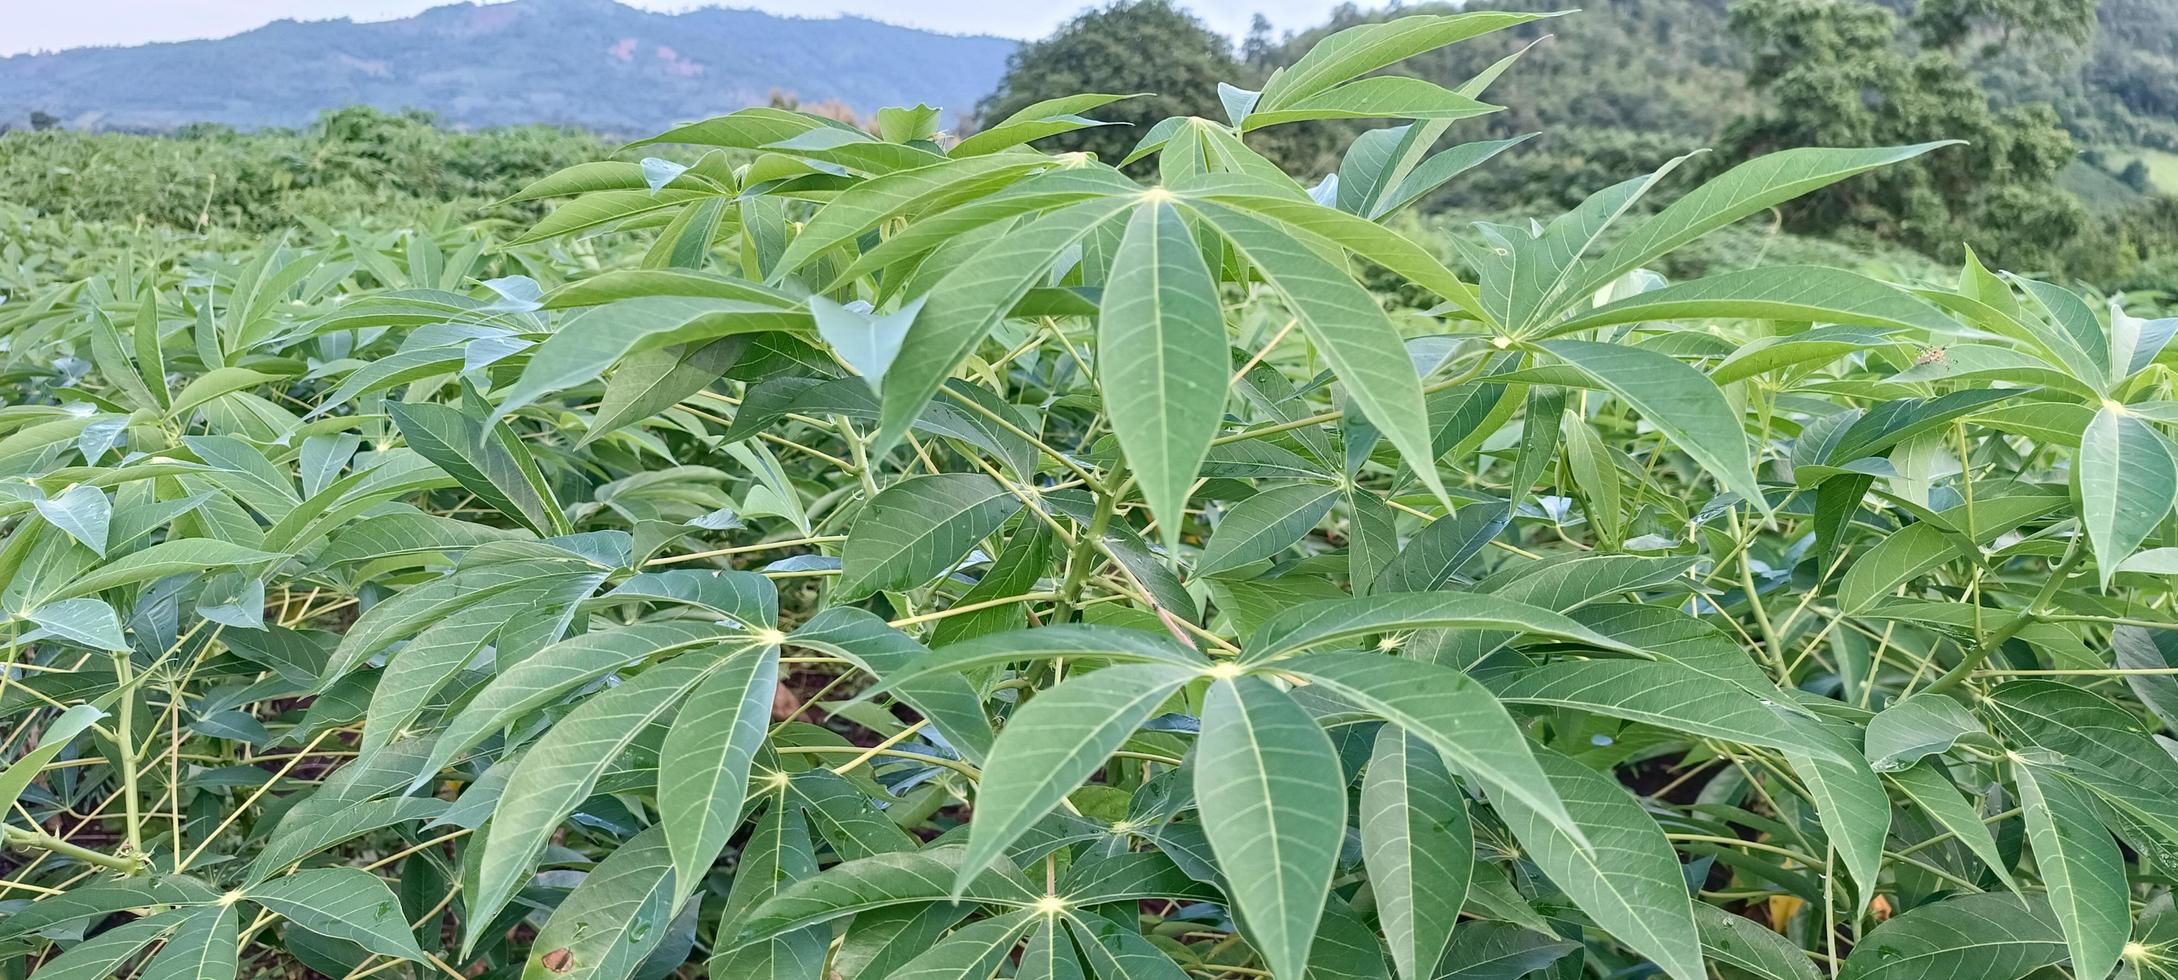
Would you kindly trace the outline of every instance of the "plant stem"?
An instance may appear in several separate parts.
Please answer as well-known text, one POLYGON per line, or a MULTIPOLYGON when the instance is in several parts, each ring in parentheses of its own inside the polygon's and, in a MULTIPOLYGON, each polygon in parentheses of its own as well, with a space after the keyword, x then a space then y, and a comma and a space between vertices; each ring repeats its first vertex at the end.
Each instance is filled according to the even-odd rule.
POLYGON ((124 856, 114 856, 67 842, 44 832, 10 827, 0 827, 0 836, 12 844, 44 850, 100 867, 131 875, 142 872, 145 862, 140 852, 124 856))
POLYGON ((133 665, 128 652, 117 652, 113 655, 120 697, 117 713, 115 740, 123 785, 127 853, 134 859, 139 859, 143 853, 141 837, 141 820, 138 779, 138 751, 134 742, 133 719, 135 699, 133 665))
POLYGON ((2086 550, 2080 547, 2081 537, 2075 536, 2070 542, 2065 556, 2051 574, 2033 601, 2020 609, 2007 621, 1985 637, 1953 667, 1923 689, 1923 693, 1942 693, 1956 687, 1977 670, 1989 655, 2037 619, 2039 610, 2054 596, 2057 590, 2086 556, 2086 550))
POLYGON ((1056 600, 1052 621, 1056 623, 1066 622, 1076 604, 1087 581, 1093 555, 1098 553, 1097 547, 1116 512, 1118 500, 1118 488, 1125 484, 1124 466, 1113 468, 1107 476, 1104 488, 1096 493, 1096 508, 1089 526, 1075 542, 1069 553, 1065 578, 1056 600))

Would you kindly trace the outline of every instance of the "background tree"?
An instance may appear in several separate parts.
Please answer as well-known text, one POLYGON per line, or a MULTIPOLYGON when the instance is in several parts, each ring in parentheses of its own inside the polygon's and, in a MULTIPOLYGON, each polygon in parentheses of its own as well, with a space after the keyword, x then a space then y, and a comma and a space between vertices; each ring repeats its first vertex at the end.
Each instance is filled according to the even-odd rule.
POLYGON ((1134 0, 1087 11, 1042 40, 1023 46, 1012 55, 997 90, 978 105, 978 119, 989 125, 1036 101, 1084 92, 1151 94, 1098 109, 1095 118, 1126 124, 1087 129, 1048 139, 1037 145, 1054 150, 1087 150, 1114 164, 1131 149, 1148 126, 1166 117, 1194 115, 1224 118, 1215 94, 1218 82, 1245 83, 1244 73, 1233 53, 1230 41, 1167 0, 1134 0))
MULTIPOLYGON (((1829 233, 1848 227, 1876 231, 1938 255, 1956 250, 1961 242, 2003 251, 1999 260, 2018 268, 2048 268, 2089 219, 2083 206, 2054 183, 2060 171, 2074 158, 2074 145, 2048 104, 2034 104, 1995 109, 1979 81, 1939 39, 1924 36, 1918 52, 1905 45, 1898 18, 1890 10, 1858 0, 1751 0, 1732 9, 1732 27, 1752 54, 1748 79, 1768 104, 1734 123, 1725 139, 1727 162, 1794 145, 1859 146, 1947 139, 1965 140, 1967 145, 1933 153, 1864 181, 1799 201, 1784 213, 1791 228, 1829 233)), ((1960 16, 1926 23, 1948 22, 1965 29, 1974 20, 1960 16)))

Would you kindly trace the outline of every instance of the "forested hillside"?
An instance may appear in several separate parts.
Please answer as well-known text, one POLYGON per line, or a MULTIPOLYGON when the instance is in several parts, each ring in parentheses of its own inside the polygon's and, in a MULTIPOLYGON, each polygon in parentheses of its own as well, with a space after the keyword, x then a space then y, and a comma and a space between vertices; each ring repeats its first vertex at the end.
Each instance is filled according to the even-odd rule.
POLYGON ((470 128, 548 122, 632 135, 766 101, 780 90, 814 103, 832 100, 865 114, 909 94, 937 105, 968 106, 992 86, 1015 42, 995 37, 954 37, 853 18, 803 19, 712 7, 671 15, 643 11, 608 0, 514 0, 490 5, 449 4, 406 19, 382 22, 281 21, 227 39, 71 51, 0 59, 0 122, 26 123, 31 111, 46 114, 73 128, 167 129, 199 121, 251 127, 306 125, 317 113, 354 104, 429 110, 450 125, 470 128))

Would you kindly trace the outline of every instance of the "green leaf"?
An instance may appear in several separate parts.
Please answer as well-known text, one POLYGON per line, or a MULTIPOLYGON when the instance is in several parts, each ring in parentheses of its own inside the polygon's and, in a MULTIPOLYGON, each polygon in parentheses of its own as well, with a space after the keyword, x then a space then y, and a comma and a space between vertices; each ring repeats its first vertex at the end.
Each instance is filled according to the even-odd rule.
POLYGON ((1580 947, 1578 943, 1504 922, 1481 920, 1464 924, 1454 936, 1445 957, 1432 976, 1434 980, 1518 980, 1559 961, 1580 947))
POLYGON ((1582 841, 1581 832, 1553 793, 1525 736, 1497 700, 1465 673, 1430 663, 1374 654, 1333 652, 1298 656, 1278 663, 1278 670, 1289 671, 1424 740, 1451 766, 1494 787, 1555 823, 1569 840, 1582 841))
POLYGON ((1576 368, 1636 409, 1645 421, 1665 433, 1728 490, 1761 509, 1768 510, 1752 472, 1752 461, 1738 414, 1710 378, 1673 357, 1642 348, 1585 341, 1556 340, 1540 343, 1541 348, 1576 368))
MULTIPOLYGON (((820 612, 795 631, 788 643, 847 660, 868 674, 883 679, 906 673, 909 667, 931 659, 932 651, 864 609, 834 606, 820 612)), ((950 746, 968 761, 981 765, 987 757, 994 737, 978 691, 959 676, 932 676, 894 684, 892 693, 928 719, 950 746)))
POLYGON ((214 538, 181 538, 166 540, 123 556, 77 578, 43 600, 49 603, 152 581, 172 575, 203 572, 213 568, 246 567, 269 564, 288 557, 282 554, 260 551, 214 538))
POLYGON ((2141 729, 2137 716, 2090 691, 2053 681, 2024 680, 2007 683, 1990 692, 1982 707, 2007 744, 2018 750, 2030 748, 2051 751, 2061 758, 2064 771, 2121 812, 2147 825, 2165 840, 2178 843, 2178 818, 2151 801, 2178 795, 2178 763, 2141 729))
POLYGON ((1010 846, 1095 772, 1179 688, 1197 675, 1196 670, 1159 663, 1117 665, 1071 678, 1034 696, 1014 714, 991 748, 990 761, 977 788, 976 811, 958 873, 962 887, 998 859, 1010 846))
POLYGON ((1710 318, 1805 320, 1929 331, 1942 336, 1958 327, 1934 307, 1895 287, 1852 273, 1815 267, 1771 266, 1725 273, 1644 292, 1616 301, 1550 327, 1548 335, 1641 321, 1710 318))
POLYGON ((1598 633, 1561 614, 1511 599, 1481 594, 1432 592, 1428 593, 1395 593, 1308 602, 1288 608, 1263 625, 1250 639, 1242 658, 1247 663, 1263 663, 1309 648, 1369 635, 1417 629, 1482 629, 1534 634, 1567 640, 1630 655, 1641 655, 1641 651, 1598 633))
POLYGON ((474 948, 482 930, 530 876, 552 833, 589 793, 605 769, 650 725, 665 717, 685 696, 724 663, 721 657, 691 654, 656 665, 628 681, 588 699, 546 733, 523 754, 497 806, 477 864, 476 886, 469 896, 471 912, 468 946, 474 948))
POLYGON ((1488 114, 1499 108, 1430 82, 1409 76, 1388 75, 1360 78, 1304 98, 1295 99, 1276 109, 1257 108, 1244 116, 1239 125, 1243 132, 1291 122, 1325 119, 1385 118, 1455 120, 1488 114))
POLYGON ((1161 664, 1187 671, 1202 671, 1212 663, 1197 652, 1177 645, 1166 637, 1134 629, 1073 623, 1000 633, 956 643, 914 658, 897 670, 883 672, 875 686, 858 696, 864 700, 884 692, 911 687, 918 681, 945 674, 966 674, 994 666, 1064 657, 1082 657, 1110 664, 1161 664))
POLYGON ((1243 928, 1274 975, 1300 976, 1306 964, 1345 834, 1347 803, 1344 778, 1335 748, 1314 719, 1289 696, 1261 678, 1242 676, 1217 679, 1207 693, 1195 767, 1195 791, 1201 816, 1243 928))
POLYGON ((696 686, 669 729, 660 751, 658 804, 674 871, 681 883, 698 884, 739 823, 752 760, 766 737, 774 694, 778 684, 777 647, 766 647, 761 653, 735 657, 696 686))
POLYGON ((882 423, 869 451, 882 455, 895 445, 959 363, 975 349, 1030 288, 1041 284, 1053 261, 1133 202, 1127 200, 1093 199, 1059 208, 989 244, 931 285, 930 298, 917 318, 920 329, 911 330, 886 377, 882 402, 882 423))
POLYGON ((1113 102, 1142 97, 1138 95, 1082 94, 1042 100, 1029 104, 1006 118, 965 137, 951 149, 950 155, 956 159, 990 153, 1044 137, 1104 124, 1078 115, 1113 102))
POLYGON ((1062 930, 1061 919, 1046 919, 1030 938, 1021 955, 1015 980, 1087 980, 1087 974, 1074 947, 1071 937, 1062 930))
POLYGON ((1709 905, 1696 904, 1696 920, 1704 952, 1711 960, 1746 972, 1759 980, 1817 980, 1821 976, 1806 953, 1779 934, 1747 918, 1709 905))
POLYGON ((923 167, 893 172, 857 184, 832 199, 811 218, 772 267, 770 279, 775 283, 801 268, 826 251, 841 246, 890 219, 919 210, 942 209, 948 202, 979 191, 985 191, 1049 162, 1040 157, 990 156, 980 158, 947 160, 923 167))
POLYGON ((1815 749, 1837 762, 1861 764, 1860 755, 1770 703, 1739 686, 1719 684, 1713 676, 1676 663, 1656 661, 1600 660, 1560 661, 1518 671, 1495 687, 1498 700, 1511 704, 1530 704, 1587 711, 1711 738, 1781 750, 1815 749))
POLYGON ((955 880, 961 876, 965 851, 960 847, 940 846, 876 855, 840 863, 815 876, 795 882, 752 910, 729 946, 740 947, 801 928, 861 912, 899 904, 963 900, 1022 908, 1034 905, 1039 897, 1012 869, 992 868, 967 876, 966 889, 955 892, 955 880))
POLYGON ((139 980, 230 980, 238 975, 239 926, 237 912, 231 903, 193 911, 137 975, 139 980))
POLYGON ((842 551, 843 570, 838 589, 840 597, 852 599, 880 591, 902 591, 920 586, 948 570, 1022 508, 1021 500, 990 477, 975 473, 946 473, 914 477, 886 488, 858 515, 842 551))
POLYGON ((53 498, 33 501, 33 505, 41 517, 103 558, 106 550, 112 514, 112 502, 102 490, 89 485, 77 484, 69 487, 53 498))
POLYGON ((443 728, 411 789, 419 788, 449 762, 500 729, 567 692, 620 669, 636 666, 650 659, 705 647, 749 648, 762 646, 738 629, 720 624, 685 621, 665 621, 637 624, 579 635, 560 641, 503 670, 484 685, 443 728))
POLYGON ((679 892, 664 827, 655 826, 617 846, 589 871, 554 911, 530 944, 531 952, 522 974, 525 980, 626 980, 665 937, 679 892))
POLYGON ((1472 872, 1474 842, 1463 796, 1435 752, 1416 736, 1388 725, 1379 731, 1360 793, 1360 828, 1364 860, 1379 909, 1379 918, 1401 977, 1410 980, 1434 980, 1433 969, 1451 942, 1472 872))
POLYGON ((741 359, 750 346, 747 336, 732 336, 705 343, 643 351, 626 357, 607 380, 604 395, 596 412, 577 443, 578 448, 613 432, 658 415, 711 384, 741 359))
POLYGON ((1338 489, 1309 483, 1268 489, 1247 498, 1232 506, 1216 527, 1195 567, 1195 576, 1205 577, 1275 557, 1289 548, 1321 522, 1338 498, 1338 489))
POLYGON ((1316 43, 1302 58, 1267 81, 1253 110, 1259 112, 1288 107, 1357 77, 1409 58, 1459 41, 1537 20, 1552 15, 1488 11, 1447 15, 1416 15, 1344 29, 1316 43))
POLYGON ((2081 977, 2108 977, 2130 935, 2130 893, 2123 856, 2087 797, 2053 773, 2037 773, 2035 765, 2015 763, 2012 770, 2019 789, 2028 838, 2051 905, 2065 939, 2074 974, 2081 977))
POLYGON ((2108 402, 2085 428, 2077 461, 2083 521, 2094 550, 2102 584, 2107 589, 2122 562, 2168 517, 2178 496, 2178 460, 2167 440, 2140 418, 2108 402))
POLYGON ((756 822, 755 829, 738 853, 736 870, 712 945, 714 952, 708 966, 712 977, 749 977, 764 980, 818 980, 824 971, 831 931, 821 924, 783 933, 757 943, 731 949, 731 941, 748 912, 777 895, 787 884, 816 876, 817 864, 807 826, 799 807, 788 804, 782 791, 756 822))
POLYGON ((1567 295, 1586 296, 1626 273, 1695 239, 1749 215, 1871 169, 1894 164, 1960 141, 1953 140, 1894 147, 1868 148, 1794 148, 1744 161, 1686 194, 1644 222, 1597 259, 1583 264, 1577 284, 1567 295))
MULTIPOLYGON (((1783 755, 1805 785, 1817 811, 1818 819, 1831 845, 1842 860, 1865 901, 1876 892, 1886 840, 1891 827, 1892 808, 1881 781, 1855 753, 1846 759, 1790 748, 1783 755)), ((1796 730, 1810 735, 1818 730, 1816 725, 1802 724, 1796 730)))
POLYGON ((131 649, 113 607, 101 599, 85 597, 48 602, 23 614, 23 618, 36 625, 42 633, 70 642, 97 649, 120 652, 131 649))
POLYGON ((532 458, 496 419, 487 425, 453 407, 434 404, 395 404, 386 408, 408 445, 490 506, 540 535, 566 534, 571 530, 556 500, 552 498, 532 458))
POLYGON ((1444 587, 1462 567, 1510 524, 1511 512, 1506 506, 1489 503, 1474 503, 1462 507, 1454 515, 1431 522, 1418 531, 1368 589, 1373 593, 1430 592, 1444 587))
POLYGON ((503 417, 549 394, 596 379, 625 355, 676 345, 711 341, 735 335, 773 331, 806 332, 811 328, 809 313, 799 309, 783 309, 767 302, 682 296, 640 296, 587 309, 569 316, 550 337, 533 349, 519 379, 500 394, 493 413, 503 417))
POLYGON ((1648 813, 1615 781, 1551 750, 1538 750, 1534 757, 1547 777, 1547 783, 1591 845, 1586 847, 1505 787, 1492 784, 1489 796, 1502 818, 1545 874, 1603 929, 1662 968, 1673 980, 1705 980, 1698 929, 1676 853, 1648 813))
POLYGON ((125 963, 145 947, 175 930, 191 918, 187 914, 168 913, 163 915, 147 916, 113 928, 75 945, 66 952, 41 965, 37 973, 39 980, 104 980, 121 975, 125 963))
POLYGON ((1938 825, 1955 836, 2008 886, 2016 892, 2019 888, 1979 810, 1960 794, 1960 790, 1947 778, 1939 762, 1928 760, 1907 768, 1884 773, 1884 778, 1938 825))
POLYGON ((1942 980, 1970 976, 1980 980, 2020 980, 2039 969, 2062 961, 2066 955, 2065 941, 2046 903, 2039 898, 2026 901, 2004 893, 1957 896, 1922 906, 1892 918, 1867 933, 1848 956, 1839 975, 1842 980, 1942 980))
POLYGON ((955 931, 888 975, 888 980, 984 980, 996 970, 1027 931, 1045 918, 1035 909, 1023 909, 975 923, 955 931))
POLYGON ((1397 330, 1370 294, 1295 235, 1248 213, 1205 201, 1191 201, 1188 207, 1201 213, 1279 295, 1362 413, 1393 444, 1423 482, 1440 499, 1445 495, 1434 464, 1419 376, 1407 355, 1397 330))
POLYGON ((1140 205, 1129 220, 1108 276, 1098 324, 1098 381, 1113 430, 1170 551, 1177 551, 1189 491, 1223 418, 1227 394, 1224 378, 1228 362, 1225 321, 1215 281, 1183 219, 1169 203, 1161 201, 1140 205))
POLYGON ((244 897, 314 933, 351 942, 371 953, 420 962, 425 958, 410 931, 398 900, 380 878, 355 868, 328 868, 302 871, 248 888, 244 897))
POLYGON ((819 296, 812 296, 809 303, 819 334, 841 359, 868 383, 874 393, 881 391, 881 381, 894 359, 926 297, 918 297, 889 314, 879 315, 843 306, 819 296))
POLYGON ((1884 709, 1866 723, 1865 752, 1869 763, 1877 772, 1889 772, 1907 768, 1926 757, 1944 753, 1963 741, 1989 748, 1996 747, 1983 727, 1958 701, 1939 695, 1908 697, 1884 709))
POLYGON ((1101 916, 1069 916, 1067 921, 1069 930, 1077 940, 1085 961, 1096 980, 1184 980, 1189 976, 1130 925, 1122 925, 1101 916))
POLYGON ((105 716, 106 712, 87 704, 78 704, 63 711, 38 735, 37 746, 0 770, 0 806, 12 805, 40 773, 75 737, 105 716))

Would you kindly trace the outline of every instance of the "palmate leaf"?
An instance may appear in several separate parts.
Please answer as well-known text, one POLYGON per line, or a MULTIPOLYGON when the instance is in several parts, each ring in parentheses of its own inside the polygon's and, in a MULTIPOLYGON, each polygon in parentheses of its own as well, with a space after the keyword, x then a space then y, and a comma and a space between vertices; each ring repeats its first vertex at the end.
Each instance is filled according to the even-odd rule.
POLYGON ((1315 720, 1286 694, 1261 678, 1243 676, 1216 680, 1208 691, 1196 768, 1195 793, 1211 845, 1224 871, 1242 926, 1274 975, 1299 976, 1306 964, 1345 833, 1347 799, 1337 752, 1315 720))
POLYGON ((1870 932, 1848 957, 1839 975, 1844 980, 1940 980, 1968 975, 1989 980, 2018 980, 2043 967, 2062 961, 2066 954, 2065 942, 2047 905, 2040 897, 2024 900, 2004 893, 1956 896, 1898 915, 1870 932))
POLYGON ((597 864, 554 911, 538 934, 524 976, 570 977, 576 980, 622 980, 632 975, 650 951, 663 940, 679 893, 663 827, 654 827, 628 840, 597 864))
POLYGON ((881 424, 870 451, 881 454, 898 443, 911 423, 957 365, 1046 273, 1059 256, 1133 203, 1129 200, 1104 198, 1063 206, 992 242, 936 282, 922 310, 884 380, 881 424))
POLYGON ((991 762, 978 786, 977 819, 971 823, 968 842, 957 873, 963 886, 1001 856, 1009 846, 1099 768, 1181 686, 1198 675, 1195 670, 1159 663, 1117 665, 1076 677, 1039 694, 1015 714, 992 747, 991 762))
POLYGON ((1225 369, 1228 361, 1225 322, 1214 279, 1178 210, 1159 200, 1136 208, 1115 256, 1098 321, 1098 382, 1105 395, 1113 431, 1159 526, 1168 551, 1178 548, 1188 493, 1222 419, 1226 402, 1225 369))
POLYGON ((1571 365, 1630 405, 1711 473, 1724 488, 1761 509, 1768 508, 1753 475, 1752 461, 1740 420, 1718 388, 1707 377, 1677 359, 1643 348, 1586 341, 1554 340, 1541 343, 1543 350, 1571 365))
POLYGON ((2106 977, 2116 964, 2131 930, 2125 913, 2130 906, 2124 859, 2086 794, 2053 773, 2039 773, 2032 764, 2015 764, 2012 771, 2019 789, 2028 838, 2048 890, 2048 900, 2063 933, 2074 972, 2080 976, 2106 977))
POLYGON ((1513 834, 1527 847, 1542 870, 1603 928, 1662 968, 1673 980, 1701 980, 1705 977, 1693 907, 1675 853, 1653 820, 1618 783, 1552 751, 1542 749, 1534 753, 1550 787, 1588 843, 1582 844, 1501 786, 1491 786, 1488 793, 1513 834))
POLYGON ((1022 507, 1020 499, 991 478, 980 474, 958 473, 917 477, 885 488, 858 517, 842 553, 843 569, 840 591, 845 597, 859 596, 882 590, 904 590, 924 584, 949 569, 982 540, 993 533, 1022 507))
POLYGON ((1324 518, 1338 498, 1338 491, 1331 487, 1305 484, 1268 489, 1235 504, 1220 521, 1194 568, 1196 576, 1210 576, 1274 557, 1296 543, 1324 518))
MULTIPOLYGON (((1444 492, 1430 450, 1420 381, 1395 329, 1373 298, 1339 269, 1274 224, 1246 212, 1207 202, 1191 202, 1189 208, 1202 214, 1280 296, 1368 420, 1397 448, 1426 486, 1441 498, 1444 492)), ((1318 208, 1326 214, 1339 215, 1335 210, 1318 208)))
POLYGON ((419 961, 425 959, 391 890, 378 877, 355 868, 328 868, 302 871, 247 888, 243 897, 317 934, 351 942, 374 954, 419 961))
POLYGON ((2178 498, 2178 458, 2167 439, 2144 421, 2118 405, 2106 404, 2094 417, 2083 433, 2078 459, 2082 517, 2094 550, 2102 584, 2107 588, 2121 563, 2169 516, 2178 498))
MULTIPOLYGON (((530 876, 550 834, 589 793, 599 776, 634 739, 680 704, 683 698, 726 662, 724 658, 699 653, 676 658, 648 669, 631 680, 590 699, 545 733, 521 758, 494 813, 477 871, 477 889, 470 898, 478 913, 471 921, 480 929, 530 876)), ((482 938, 473 928, 466 942, 472 947, 482 938)))
POLYGON ((1403 979, 1430 978, 1452 939, 1472 871, 1474 843, 1463 795, 1434 751, 1420 738, 1388 725, 1377 735, 1360 796, 1360 831, 1365 861, 1393 958, 1403 979))

